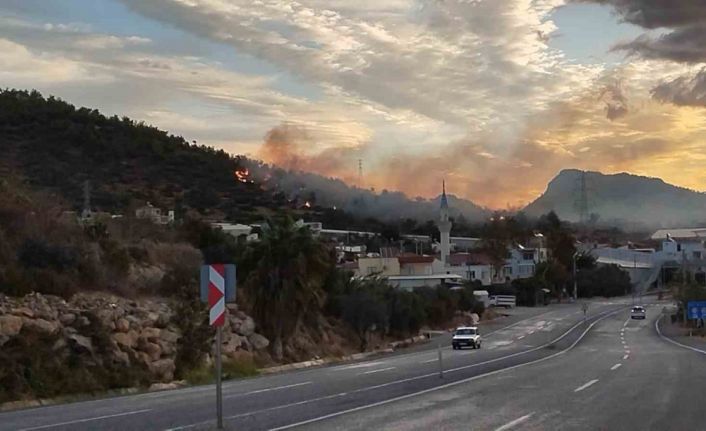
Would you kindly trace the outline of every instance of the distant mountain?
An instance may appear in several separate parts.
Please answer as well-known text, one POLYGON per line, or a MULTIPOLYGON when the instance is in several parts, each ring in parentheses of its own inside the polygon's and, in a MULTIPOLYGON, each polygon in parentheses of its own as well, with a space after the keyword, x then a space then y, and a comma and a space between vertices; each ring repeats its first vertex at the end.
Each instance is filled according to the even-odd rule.
MULTIPOLYGON (((658 178, 652 178, 624 173, 608 175, 597 172, 585 172, 586 194, 589 213, 594 214, 599 224, 619 225, 625 228, 639 229, 660 227, 693 226, 703 224, 706 219, 706 194, 669 184, 658 178)), ((543 194, 524 209, 525 213, 530 216, 538 216, 553 210, 563 219, 578 221, 579 217, 578 207, 583 171, 572 169, 563 170, 551 181, 543 194)))
MULTIPOLYGON (((351 186, 340 180, 306 172, 286 170, 250 159, 247 164, 255 180, 263 184, 266 189, 283 193, 291 200, 328 208, 336 207, 359 217, 370 217, 389 222, 408 218, 422 223, 428 220, 435 220, 439 217, 440 195, 431 199, 411 198, 400 192, 384 190, 378 193, 367 189, 351 186)), ((491 212, 470 201, 448 194, 450 216, 464 218, 468 223, 483 221, 491 212)))

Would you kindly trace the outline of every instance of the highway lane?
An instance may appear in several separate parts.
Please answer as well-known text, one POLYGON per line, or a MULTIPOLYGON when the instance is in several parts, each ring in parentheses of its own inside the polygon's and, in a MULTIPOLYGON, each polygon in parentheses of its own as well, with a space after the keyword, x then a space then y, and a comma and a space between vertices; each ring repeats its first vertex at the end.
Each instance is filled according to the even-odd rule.
MULTIPOLYGON (((270 429, 406 395, 495 370, 548 356, 572 343, 581 334, 582 313, 578 304, 557 307, 493 332, 489 329, 482 349, 458 351, 444 350, 444 379, 439 379, 435 352, 423 349, 404 354, 376 358, 363 362, 305 370, 225 383, 224 389, 224 410, 227 424, 236 429, 270 429), (566 334, 557 344, 545 345, 562 334, 566 334)), ((208 427, 215 415, 214 391, 212 385, 159 393, 146 394, 34 409, 0 414, 0 430, 23 430, 49 429, 54 430, 123 429, 197 429, 208 427)), ((588 313, 596 316, 620 306, 620 301, 600 301, 592 304, 588 313)))
POLYGON ((653 326, 664 304, 648 307, 648 320, 630 320, 628 311, 623 311, 598 322, 580 343, 566 353, 554 358, 385 405, 309 423, 296 429, 357 430, 377 429, 394 430, 462 429, 503 431, 516 430, 685 430, 706 429, 703 420, 703 384, 706 380, 706 355, 679 347, 660 338, 653 326))

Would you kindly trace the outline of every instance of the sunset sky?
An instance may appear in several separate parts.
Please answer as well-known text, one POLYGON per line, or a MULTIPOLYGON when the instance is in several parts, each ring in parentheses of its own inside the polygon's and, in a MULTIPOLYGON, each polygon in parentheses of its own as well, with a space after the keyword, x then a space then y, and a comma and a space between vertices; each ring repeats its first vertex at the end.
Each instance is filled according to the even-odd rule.
POLYGON ((285 167, 312 171, 357 183, 358 159, 363 159, 364 187, 402 191, 413 197, 438 195, 443 178, 450 192, 495 209, 520 205, 534 199, 563 167, 656 176, 675 184, 700 190, 706 187, 706 2, 692 0, 302 0, 3 0, 0 4, 0 87, 35 89, 79 105, 97 108, 107 114, 127 115, 197 142, 277 163, 285 167))

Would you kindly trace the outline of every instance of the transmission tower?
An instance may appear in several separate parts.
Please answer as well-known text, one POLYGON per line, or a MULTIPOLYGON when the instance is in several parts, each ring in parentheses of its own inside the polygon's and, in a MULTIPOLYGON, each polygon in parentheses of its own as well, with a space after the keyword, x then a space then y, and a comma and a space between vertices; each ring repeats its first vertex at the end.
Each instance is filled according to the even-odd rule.
POLYGON ((362 181, 363 175, 363 168, 362 159, 358 159, 358 186, 361 188, 363 188, 363 179, 362 181))
POLYGON ((575 194, 576 198, 575 206, 578 214, 580 223, 584 224, 589 221, 589 206, 588 189, 586 177, 586 172, 582 171, 577 181, 577 189, 575 194))

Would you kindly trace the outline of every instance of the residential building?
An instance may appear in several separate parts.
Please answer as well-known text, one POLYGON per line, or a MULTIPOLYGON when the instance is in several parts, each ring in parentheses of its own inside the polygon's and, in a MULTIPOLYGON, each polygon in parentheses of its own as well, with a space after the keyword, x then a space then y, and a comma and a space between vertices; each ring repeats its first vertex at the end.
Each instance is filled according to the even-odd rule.
POLYGON ((139 219, 146 219, 156 224, 167 224, 175 222, 175 212, 171 210, 166 214, 168 215, 163 215, 161 209, 153 206, 149 201, 147 204, 135 210, 135 217, 139 219))
POLYGON ((460 275, 464 280, 473 281, 480 281, 485 286, 492 284, 492 277, 493 271, 492 260, 485 253, 479 252, 473 253, 466 252, 462 253, 457 253, 450 255, 449 264, 446 269, 449 273, 460 275))
POLYGON ((256 241, 260 239, 257 233, 253 233, 253 227, 248 225, 233 223, 217 222, 219 223, 212 223, 211 226, 221 230, 225 233, 230 235, 236 238, 244 238, 248 242, 256 241))
POLYGON ((358 268, 354 274, 359 277, 374 276, 379 276, 384 277, 400 275, 400 263, 397 257, 364 257, 358 259, 358 268))

